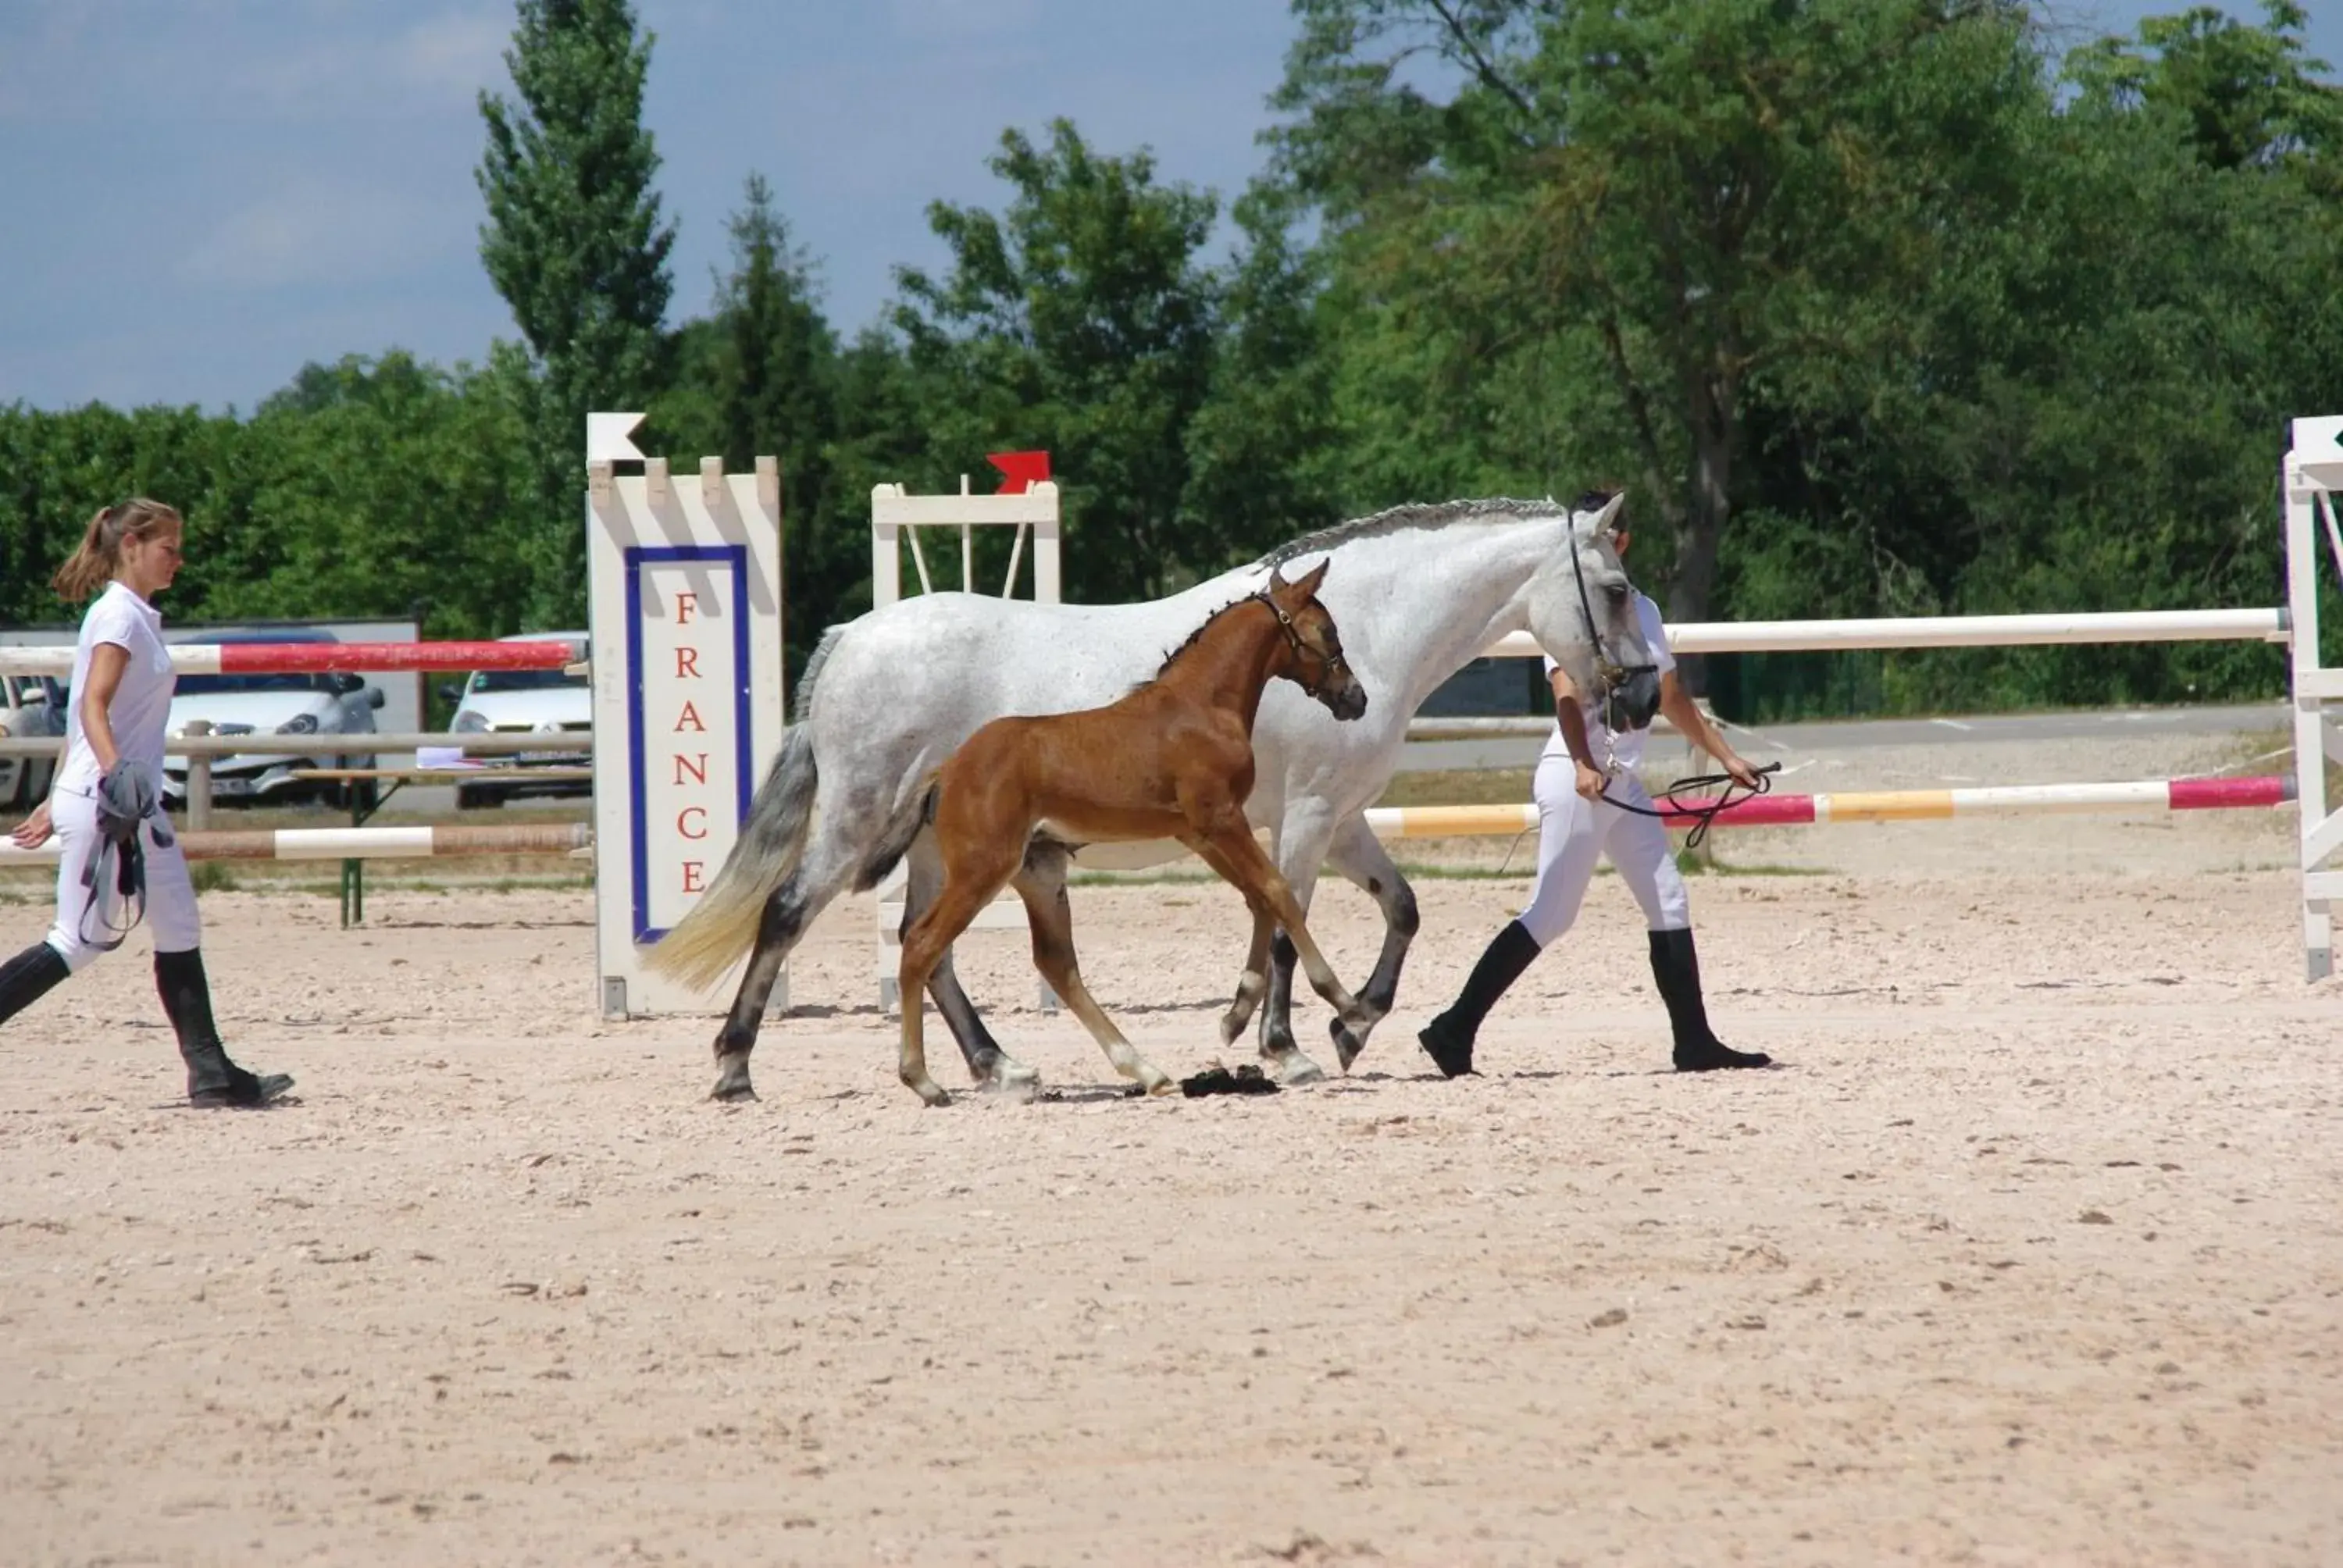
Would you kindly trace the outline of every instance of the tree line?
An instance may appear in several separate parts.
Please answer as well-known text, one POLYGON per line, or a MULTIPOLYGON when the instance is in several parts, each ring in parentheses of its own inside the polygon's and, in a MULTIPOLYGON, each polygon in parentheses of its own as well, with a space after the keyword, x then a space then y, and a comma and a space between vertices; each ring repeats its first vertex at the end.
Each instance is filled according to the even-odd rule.
MULTIPOLYGON (((181 619, 420 614, 429 636, 478 636, 583 623, 581 426, 588 407, 646 407, 645 450, 781 457, 792 667, 825 626, 868 608, 867 494, 881 479, 944 490, 992 448, 1048 447, 1065 496, 1068 597, 1095 601, 1161 595, 1310 527, 1406 500, 1626 486, 1638 526, 1634 573, 1678 620, 2278 604, 2282 596, 2276 469, 2290 416, 2343 410, 2343 92, 2304 50, 2301 6, 2267 0, 2255 24, 2200 6, 2075 47, 2018 0, 1292 0, 1294 37, 1264 122, 1265 171, 1232 202, 1166 174, 1149 153, 1099 150, 1069 122, 1004 135, 988 164, 1006 189, 999 208, 931 205, 947 266, 901 270, 883 319, 847 337, 825 315, 817 272, 762 177, 745 176, 725 273, 705 311, 679 320, 655 147, 639 112, 655 45, 624 0, 518 0, 508 93, 482 95, 482 261, 518 332, 452 367, 387 350, 307 367, 246 416, 172 407, 0 408, 0 622, 56 619, 45 578, 96 505, 130 490, 172 498, 203 535, 174 607, 181 619)), ((2190 646, 1713 659, 1711 692, 1733 716, 2248 696, 2276 689, 2283 671, 2267 648, 2190 646)))

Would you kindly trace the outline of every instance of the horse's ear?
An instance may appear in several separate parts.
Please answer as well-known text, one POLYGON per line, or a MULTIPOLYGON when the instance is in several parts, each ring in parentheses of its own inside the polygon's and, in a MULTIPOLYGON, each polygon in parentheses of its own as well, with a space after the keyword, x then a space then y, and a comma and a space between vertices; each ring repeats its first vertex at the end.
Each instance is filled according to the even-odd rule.
POLYGON ((1612 493, 1606 499, 1590 496, 1589 500, 1600 499, 1601 504, 1593 530, 1593 536, 1598 538, 1615 532, 1622 519, 1626 497, 1624 489, 1612 493))
POLYGON ((1304 601, 1315 595, 1325 578, 1331 564, 1331 556, 1322 559, 1316 568, 1291 585, 1291 597, 1304 601))
POLYGON ((1272 565, 1270 578, 1264 587, 1263 592, 1274 595, 1283 593, 1289 586, 1282 572, 1282 566, 1272 565))

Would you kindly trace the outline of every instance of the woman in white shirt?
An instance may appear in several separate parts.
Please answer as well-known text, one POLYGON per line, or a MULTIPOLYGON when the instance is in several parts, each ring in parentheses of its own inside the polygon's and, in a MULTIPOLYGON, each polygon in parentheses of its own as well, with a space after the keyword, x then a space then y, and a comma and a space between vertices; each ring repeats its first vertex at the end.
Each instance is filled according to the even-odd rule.
POLYGON ((176 678, 151 597, 170 585, 181 565, 184 529, 181 517, 169 506, 141 498, 106 508, 92 520, 84 540, 53 581, 68 603, 98 594, 83 620, 76 649, 65 755, 45 801, 11 835, 19 847, 36 848, 55 833, 61 844, 55 922, 47 936, 0 967, 0 1023, 121 942, 126 930, 114 869, 129 846, 112 846, 100 829, 99 800, 142 798, 156 804, 135 830, 145 868, 144 917, 153 927, 157 988, 186 1066, 189 1100, 196 1107, 263 1106, 293 1087, 285 1074, 255 1075, 228 1060, 215 1026, 201 953, 196 903, 183 852, 162 817, 159 800, 167 717, 176 678))
MULTIPOLYGON (((1609 730, 1599 713, 1589 714, 1570 678, 1549 658, 1544 663, 1556 704, 1557 724, 1534 775, 1533 795, 1540 815, 1539 864, 1529 903, 1491 942, 1455 1001, 1419 1033, 1420 1043, 1447 1078, 1471 1073, 1477 1031, 1491 1008, 1544 948, 1560 938, 1574 921, 1599 858, 1606 852, 1646 916, 1653 975, 1671 1019, 1674 1065, 1683 1070, 1765 1067, 1769 1057, 1734 1050, 1718 1041, 1707 1023, 1689 916, 1688 897, 1662 821, 1612 802, 1654 809, 1638 773, 1646 729, 1609 730)), ((1659 674, 1661 711, 1699 749, 1713 756, 1735 780, 1754 789, 1757 775, 1732 749, 1682 689, 1657 607, 1639 592, 1634 602, 1659 674)), ((1624 558, 1631 539, 1624 523, 1615 533, 1616 550, 1624 558)))

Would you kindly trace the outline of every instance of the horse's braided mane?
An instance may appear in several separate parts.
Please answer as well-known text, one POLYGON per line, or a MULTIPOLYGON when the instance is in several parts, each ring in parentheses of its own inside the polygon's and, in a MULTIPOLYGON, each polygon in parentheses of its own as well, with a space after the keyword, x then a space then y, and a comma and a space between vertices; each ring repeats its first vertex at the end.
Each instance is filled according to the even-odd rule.
POLYGON ((1568 517, 1576 511, 1597 510, 1610 499, 1609 493, 1592 492, 1569 508, 1550 499, 1532 500, 1501 498, 1454 500, 1438 503, 1408 503, 1313 530, 1278 546, 1252 564, 1257 568, 1277 568, 1302 556, 1329 551, 1353 541, 1415 528, 1435 528, 1501 517, 1568 517))

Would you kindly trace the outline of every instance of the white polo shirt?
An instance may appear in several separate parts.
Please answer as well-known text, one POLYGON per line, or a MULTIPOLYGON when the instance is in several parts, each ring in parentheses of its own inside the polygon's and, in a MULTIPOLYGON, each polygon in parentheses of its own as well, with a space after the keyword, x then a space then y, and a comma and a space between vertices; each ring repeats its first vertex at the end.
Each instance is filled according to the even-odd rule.
POLYGON ((83 621, 77 642, 68 707, 67 751, 54 788, 86 795, 96 793, 103 771, 84 736, 81 707, 96 648, 111 643, 127 649, 128 660, 106 713, 119 756, 148 766, 159 789, 165 759, 167 719, 176 682, 157 610, 119 581, 115 581, 93 602, 83 621))
MULTIPOLYGON (((1625 770, 1633 771, 1640 768, 1648 729, 1609 735, 1603 722, 1599 707, 1592 703, 1592 694, 1582 693, 1589 748, 1598 768, 1604 759, 1606 736, 1610 743, 1610 753, 1625 770)), ((1633 598, 1640 627, 1658 672, 1664 676, 1675 668, 1659 608, 1652 599, 1638 591, 1633 598)), ((1568 758, 1568 751, 1557 722, 1542 755, 1568 758)), ((1549 656, 1543 662, 1549 679, 1558 664, 1549 656)))

